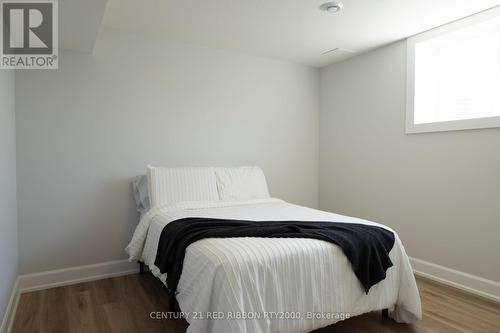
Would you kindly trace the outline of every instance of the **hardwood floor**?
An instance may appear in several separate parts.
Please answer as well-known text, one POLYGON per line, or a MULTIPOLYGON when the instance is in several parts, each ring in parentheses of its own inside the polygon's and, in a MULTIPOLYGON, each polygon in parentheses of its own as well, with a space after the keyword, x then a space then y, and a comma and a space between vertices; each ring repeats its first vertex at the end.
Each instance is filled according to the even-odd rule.
MULTIPOLYGON (((150 320, 150 311, 168 311, 168 299, 163 285, 150 274, 140 275, 136 274, 28 293, 21 295, 12 332, 154 332, 185 332, 188 324, 182 319, 150 320)), ((423 306, 423 320, 412 325, 398 324, 390 320, 382 319, 380 313, 372 313, 353 318, 316 331, 316 333, 368 332, 372 333, 383 332, 425 333, 440 332, 466 332, 491 333, 500 332, 500 305, 443 285, 420 278, 417 278, 423 306)))

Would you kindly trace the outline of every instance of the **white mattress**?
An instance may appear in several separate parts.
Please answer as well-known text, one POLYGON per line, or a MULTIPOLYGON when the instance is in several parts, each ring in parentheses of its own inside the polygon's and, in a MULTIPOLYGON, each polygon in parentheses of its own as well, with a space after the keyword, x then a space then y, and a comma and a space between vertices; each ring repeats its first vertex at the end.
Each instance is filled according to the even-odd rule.
MULTIPOLYGON (((332 324, 342 319, 344 315, 354 316, 395 305, 395 310, 391 315, 396 321, 409 323, 421 319, 421 306, 419 294, 409 261, 399 237, 395 234, 395 245, 389 254, 394 266, 388 269, 386 279, 371 288, 368 295, 365 294, 346 257, 338 246, 325 241, 310 239, 264 238, 216 238, 200 240, 190 245, 187 249, 177 297, 181 310, 188 315, 189 333, 235 333, 305 332, 332 324), (237 315, 260 316, 260 319, 226 319, 237 315), (215 312, 225 319, 205 319, 215 312), (299 315, 300 319, 282 319, 299 315)), ((171 221, 186 217, 204 217, 253 220, 259 221, 274 220, 328 221, 376 225, 389 228, 369 221, 330 213, 290 204, 277 199, 265 199, 240 202, 189 203, 155 208, 143 216, 127 249, 131 260, 143 260, 164 284, 166 279, 154 265, 159 237, 164 226, 171 221)))

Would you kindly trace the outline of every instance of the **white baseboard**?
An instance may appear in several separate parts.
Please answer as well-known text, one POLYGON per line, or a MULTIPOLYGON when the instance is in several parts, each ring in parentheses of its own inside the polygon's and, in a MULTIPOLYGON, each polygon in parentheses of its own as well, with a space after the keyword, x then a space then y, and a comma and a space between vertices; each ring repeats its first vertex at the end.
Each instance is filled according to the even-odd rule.
POLYGON ((27 292, 86 282, 124 275, 138 273, 138 264, 124 260, 118 261, 114 261, 55 270, 32 274, 20 275, 16 280, 0 329, 0 333, 6 333, 10 332, 17 309, 20 294, 27 292))
POLYGON ((496 302, 500 302, 500 283, 480 277, 449 268, 418 259, 410 257, 410 261, 415 274, 465 291, 496 302))
POLYGON ((13 322, 14 317, 16 312, 19 298, 19 279, 17 278, 12 289, 11 295, 6 310, 5 308, 5 312, 0 328, 0 333, 6 333, 10 332, 13 322))
MULTIPOLYGON (((90 281, 136 273, 138 272, 138 267, 137 263, 132 263, 125 260, 121 260, 96 264, 69 268, 24 275, 19 276, 15 283, 7 309, 0 328, 0 333, 8 333, 10 331, 17 308, 19 297, 21 293, 90 281)), ((452 286, 494 301, 500 302, 500 283, 479 277, 418 259, 414 258, 410 258, 413 269, 416 275, 428 278, 444 284, 452 286)))
POLYGON ((85 282, 113 277, 130 274, 138 272, 138 264, 127 260, 119 260, 96 264, 74 267, 43 272, 39 273, 29 274, 19 276, 19 292, 21 293, 51 288, 85 282))

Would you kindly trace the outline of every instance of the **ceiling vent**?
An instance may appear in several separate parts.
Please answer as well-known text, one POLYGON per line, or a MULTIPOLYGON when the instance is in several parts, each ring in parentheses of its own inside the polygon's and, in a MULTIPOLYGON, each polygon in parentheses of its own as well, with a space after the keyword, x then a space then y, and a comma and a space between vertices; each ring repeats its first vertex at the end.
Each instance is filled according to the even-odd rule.
POLYGON ((329 50, 328 50, 322 53, 321 54, 321 55, 340 54, 352 54, 356 52, 353 50, 341 48, 334 48, 329 50))

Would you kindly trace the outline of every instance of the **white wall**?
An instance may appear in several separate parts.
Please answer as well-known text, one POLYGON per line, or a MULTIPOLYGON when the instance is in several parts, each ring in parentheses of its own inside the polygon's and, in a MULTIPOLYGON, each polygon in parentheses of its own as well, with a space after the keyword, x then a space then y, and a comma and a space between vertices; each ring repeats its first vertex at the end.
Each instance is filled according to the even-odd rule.
POLYGON ((500 282, 500 265, 498 265, 500 225, 500 129, 490 129, 405 135, 406 43, 400 42, 322 69, 321 74, 320 179, 320 208, 369 219, 389 225, 398 231, 410 256, 500 282))
POLYGON ((15 116, 14 71, 8 70, 0 70, 0 322, 2 321, 12 290, 18 272, 17 215, 16 190, 16 157, 15 116))
POLYGON ((21 274, 125 258, 124 248, 129 241, 137 220, 132 197, 130 181, 133 176, 143 173, 147 163, 165 166, 218 165, 261 165, 266 174, 272 195, 307 206, 318 206, 318 150, 319 72, 315 69, 284 62, 213 49, 176 44, 158 44, 154 40, 102 29, 93 56, 67 52, 60 53, 60 69, 56 71, 20 71, 16 79, 20 258, 21 274))

